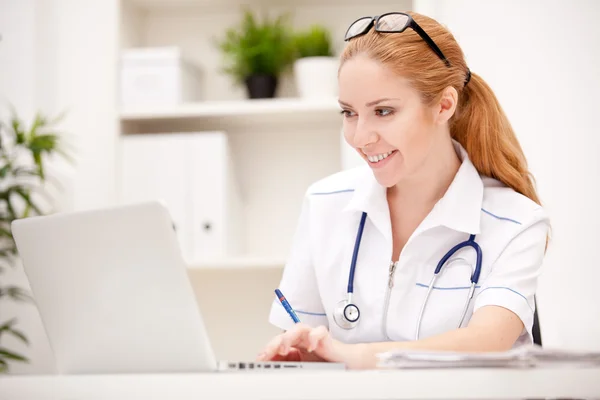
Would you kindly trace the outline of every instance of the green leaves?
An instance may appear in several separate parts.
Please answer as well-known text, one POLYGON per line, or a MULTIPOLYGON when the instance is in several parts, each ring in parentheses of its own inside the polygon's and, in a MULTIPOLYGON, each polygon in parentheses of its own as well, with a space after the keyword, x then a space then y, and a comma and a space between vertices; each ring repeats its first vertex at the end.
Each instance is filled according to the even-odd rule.
POLYGON ((278 76, 289 65, 294 61, 294 54, 293 39, 288 24, 288 15, 282 15, 272 19, 265 16, 261 23, 249 10, 245 10, 239 27, 226 30, 224 39, 217 44, 225 56, 224 72, 232 75, 237 82, 241 83, 248 77, 252 75, 269 75, 278 76))
POLYGON ((7 163, 7 164, 1 167, 0 170, 0 179, 2 179, 6 178, 9 172, 11 172, 13 165, 12 167, 11 163, 7 163))
POLYGON ((25 357, 18 354, 12 352, 4 348, 0 347, 0 356, 2 356, 6 359, 9 359, 24 362, 28 360, 25 357))
MULTIPOLYGON (((8 372, 9 366, 8 362, 10 361, 25 362, 29 362, 28 358, 22 355, 8 349, 0 346, 0 373, 4 373, 8 372)), ((14 328, 14 326, 16 323, 16 319, 11 319, 0 326, 0 337, 7 335, 9 335, 28 345, 30 344, 27 338, 24 333, 14 328)))
POLYGON ((14 142, 16 146, 28 151, 31 155, 37 168, 39 177, 43 180, 45 176, 42 157, 44 153, 49 155, 60 150, 59 134, 54 133, 44 132, 49 125, 48 119, 40 113, 37 113, 30 128, 27 132, 22 125, 21 121, 14 115, 11 120, 12 131, 14 142))
POLYGON ((16 301, 28 302, 32 302, 33 300, 32 298, 27 292, 20 288, 15 286, 9 286, 5 287, 0 287, 0 298, 7 296, 8 297, 16 301))
POLYGON ((295 33, 294 40, 296 52, 296 56, 299 58, 323 56, 326 57, 332 57, 334 54, 330 34, 328 30, 324 27, 319 25, 312 25, 309 29, 295 33))
POLYGON ((0 373, 8 372, 8 360, 23 362, 28 362, 28 359, 26 357, 8 350, 7 348, 0 347, 0 373))
POLYGON ((274 18, 263 17, 262 22, 249 10, 245 9, 239 26, 227 29, 222 39, 216 43, 224 57, 224 65, 222 70, 233 77, 237 83, 243 83, 246 78, 253 75, 271 75, 277 77, 297 58, 317 56, 333 56, 334 52, 329 31, 324 27, 316 24, 305 30, 294 34, 289 23, 289 14, 284 14, 274 18))
MULTIPOLYGON (((43 208, 40 201, 44 191, 46 179, 45 162, 46 158, 55 154, 68 158, 62 147, 61 135, 55 131, 54 125, 59 119, 50 120, 40 113, 34 117, 29 127, 17 116, 13 108, 12 115, 7 123, 0 122, 0 272, 13 265, 18 254, 11 231, 11 225, 14 220, 28 217, 33 214, 43 215, 43 208)), ((0 300, 7 299, 15 301, 32 302, 32 297, 24 290, 16 286, 0 286, 0 300)), ((26 357, 0 345, 0 372, 7 372, 11 361, 26 362, 26 357)), ((28 341, 24 333, 14 328, 15 319, 0 325, 0 339, 7 334, 27 344, 28 341)))
POLYGON ((58 146, 58 136, 51 134, 47 134, 45 135, 34 135, 29 138, 28 147, 32 154, 36 165, 38 168, 39 176, 43 179, 45 179, 45 175, 44 171, 42 158, 42 154, 45 153, 51 154, 58 146))
POLYGON ((21 129, 21 123, 19 119, 15 116, 13 115, 12 119, 11 120, 11 125, 15 136, 16 142, 19 145, 25 143, 25 135, 23 131, 21 129))
POLYGON ((31 210, 35 211, 37 215, 41 215, 44 213, 37 204, 31 199, 31 190, 30 188, 20 184, 9 185, 5 190, 0 191, 0 204, 4 203, 3 206, 5 207, 7 214, 3 216, 0 216, 0 223, 3 222, 10 224, 13 220, 26 217, 30 215, 31 210), (23 210, 19 213, 15 199, 17 198, 22 200, 23 210))
POLYGON ((29 343, 28 339, 26 337, 21 331, 14 329, 14 325, 16 324, 17 320, 13 318, 0 326, 0 335, 4 334, 8 334, 18 339, 24 343, 28 345, 29 343))

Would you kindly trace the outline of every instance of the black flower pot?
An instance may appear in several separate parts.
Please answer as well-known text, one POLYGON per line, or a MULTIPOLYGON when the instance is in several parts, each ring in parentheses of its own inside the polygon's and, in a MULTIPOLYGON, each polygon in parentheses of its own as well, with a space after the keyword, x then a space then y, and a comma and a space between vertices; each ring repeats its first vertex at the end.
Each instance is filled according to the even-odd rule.
POLYGON ((253 75, 248 77, 245 81, 248 95, 248 97, 252 99, 267 98, 274 98, 276 90, 278 81, 277 82, 277 77, 270 75, 253 75))

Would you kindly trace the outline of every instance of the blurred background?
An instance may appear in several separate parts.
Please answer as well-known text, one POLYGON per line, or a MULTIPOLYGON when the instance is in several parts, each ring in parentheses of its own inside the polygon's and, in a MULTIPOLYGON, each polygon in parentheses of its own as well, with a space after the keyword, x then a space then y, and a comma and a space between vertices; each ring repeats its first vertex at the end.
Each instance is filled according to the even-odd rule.
MULTIPOLYGON (((5 134, 23 133, 27 164, 39 166, 43 157, 43 183, 39 167, 32 176, 47 195, 35 200, 16 191, 22 204, 39 207, 43 213, 92 209, 162 197, 171 211, 190 274, 218 359, 251 359, 277 330, 267 323, 269 308, 286 259, 305 189, 315 180, 362 162, 343 142, 336 87, 337 59, 344 45, 343 36, 349 24, 359 17, 391 11, 416 11, 437 19, 452 31, 465 52, 469 67, 491 85, 508 115, 527 156, 543 202, 552 219, 553 232, 539 288, 538 305, 544 345, 600 351, 600 265, 595 251, 599 242, 600 142, 596 118, 600 105, 600 2, 593 0, 372 0, 147 0, 0 0, 0 116, 5 134), (226 289, 244 299, 244 310, 219 294, 226 289), (55 151, 57 142, 67 150, 71 161, 55 151)), ((17 335, 0 335, 1 346, 29 358, 29 363, 11 362, 11 373, 40 373, 54 371, 52 353, 34 304, 12 300, 23 293, 0 289, 0 324, 16 316, 12 329, 27 336, 29 346, 17 335)), ((17 260, 0 275, 0 287, 28 289, 27 280, 17 260)), ((9 195, 0 170, 2 194, 9 195)))

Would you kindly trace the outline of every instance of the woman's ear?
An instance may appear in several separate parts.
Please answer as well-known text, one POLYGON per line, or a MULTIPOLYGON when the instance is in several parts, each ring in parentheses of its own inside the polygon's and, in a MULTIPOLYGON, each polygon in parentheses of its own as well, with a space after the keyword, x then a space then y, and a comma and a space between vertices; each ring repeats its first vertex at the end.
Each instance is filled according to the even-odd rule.
POLYGON ((436 113, 435 120, 437 124, 442 124, 447 123, 454 114, 455 113, 458 101, 458 94, 455 88, 449 85, 443 92, 438 103, 435 108, 436 113))

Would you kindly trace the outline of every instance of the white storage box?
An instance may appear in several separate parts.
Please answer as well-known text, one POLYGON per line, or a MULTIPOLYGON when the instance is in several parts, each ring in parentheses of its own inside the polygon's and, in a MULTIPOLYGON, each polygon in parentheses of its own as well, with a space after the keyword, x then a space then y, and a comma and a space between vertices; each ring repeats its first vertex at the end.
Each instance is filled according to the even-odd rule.
POLYGON ((137 109, 149 106, 171 106, 187 102, 200 101, 200 72, 198 68, 184 58, 180 49, 176 47, 165 47, 163 48, 136 48, 124 50, 121 55, 120 78, 120 101, 122 109, 137 109))
POLYGON ((241 255, 243 251, 242 235, 244 231, 242 202, 232 163, 227 135, 223 132, 199 132, 197 133, 175 133, 126 135, 121 138, 120 183, 120 202, 126 204, 151 200, 161 200, 165 202, 172 216, 184 258, 191 265, 207 261, 220 260, 241 255))

